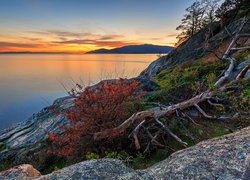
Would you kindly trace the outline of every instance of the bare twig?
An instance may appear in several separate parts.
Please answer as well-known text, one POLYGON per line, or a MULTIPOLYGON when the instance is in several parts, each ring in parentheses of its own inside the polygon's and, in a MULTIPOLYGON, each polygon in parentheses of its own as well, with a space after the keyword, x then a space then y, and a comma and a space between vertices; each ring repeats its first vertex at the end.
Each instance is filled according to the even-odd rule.
POLYGON ((208 103, 213 106, 218 106, 224 108, 224 106, 222 104, 214 103, 209 100, 207 100, 208 103))
POLYGON ((194 104, 194 105, 199 112, 205 117, 209 119, 216 119, 216 117, 209 115, 197 104, 194 104))
POLYGON ((143 121, 139 123, 129 136, 129 137, 133 136, 135 145, 137 150, 142 148, 141 147, 138 137, 138 134, 140 129, 143 125, 145 122, 145 120, 143 120, 143 121))
POLYGON ((231 50, 241 50, 250 49, 250 46, 246 46, 244 47, 239 47, 231 48, 231 50))
POLYGON ((156 123, 161 126, 161 128, 165 130, 165 132, 166 132, 176 140, 180 143, 186 147, 188 144, 180 139, 177 135, 176 135, 167 127, 160 121, 159 120, 158 118, 155 118, 156 123))
POLYGON ((220 116, 219 117, 215 116, 208 115, 198 104, 194 104, 194 105, 199 112, 205 117, 209 119, 216 119, 224 121, 227 120, 232 119, 232 118, 220 116))

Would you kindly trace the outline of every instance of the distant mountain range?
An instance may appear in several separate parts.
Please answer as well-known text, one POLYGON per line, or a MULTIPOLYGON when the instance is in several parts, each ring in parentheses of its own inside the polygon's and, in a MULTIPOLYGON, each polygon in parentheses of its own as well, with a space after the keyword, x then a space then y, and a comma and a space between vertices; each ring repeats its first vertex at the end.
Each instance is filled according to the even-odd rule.
POLYGON ((90 51, 85 54, 161 54, 159 53, 164 54, 169 53, 170 51, 174 49, 174 47, 168 46, 163 46, 148 44, 145 44, 141 45, 133 45, 125 46, 118 48, 110 49, 103 49, 105 48, 94 50, 95 51, 90 51))

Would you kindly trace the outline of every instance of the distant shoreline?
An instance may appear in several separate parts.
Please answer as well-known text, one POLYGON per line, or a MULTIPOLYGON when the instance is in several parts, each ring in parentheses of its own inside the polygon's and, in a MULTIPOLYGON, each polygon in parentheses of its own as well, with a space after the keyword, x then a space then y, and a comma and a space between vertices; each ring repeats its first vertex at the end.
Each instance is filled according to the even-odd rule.
MULTIPOLYGON (((46 54, 51 55, 56 54, 54 55, 58 54, 62 54, 77 55, 93 55, 108 54, 161 54, 161 53, 152 53, 154 52, 150 53, 70 53, 64 52, 60 53, 60 52, 58 53, 54 52, 56 53, 44 52, 1 52, 0 55, 9 55, 7 54, 11 55, 15 54, 19 55, 24 54, 46 54)), ((161 55, 166 55, 169 53, 162 53, 163 54, 161 55)))

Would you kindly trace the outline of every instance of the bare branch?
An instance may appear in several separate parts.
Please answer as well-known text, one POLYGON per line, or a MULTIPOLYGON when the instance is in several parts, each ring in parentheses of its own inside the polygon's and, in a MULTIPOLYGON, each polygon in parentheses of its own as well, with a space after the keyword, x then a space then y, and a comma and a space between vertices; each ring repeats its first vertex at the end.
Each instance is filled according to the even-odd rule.
POLYGON ((161 147, 165 147, 163 144, 159 143, 156 139, 158 136, 160 131, 157 132, 155 136, 152 135, 147 128, 144 127, 144 129, 148 135, 151 139, 151 143, 153 143, 158 146, 161 147))
POLYGON ((250 46, 245 46, 247 47, 241 47, 235 48, 231 48, 231 50, 241 50, 250 49, 250 46))
POLYGON ((243 68, 241 72, 237 75, 236 80, 238 80, 244 77, 247 72, 250 68, 250 64, 249 64, 243 68))
POLYGON ((223 120, 223 121, 231 119, 232 118, 226 117, 221 117, 223 116, 220 117, 208 115, 198 104, 194 104, 194 105, 199 112, 205 117, 209 119, 214 119, 223 120))
POLYGON ((141 102, 141 104, 148 105, 155 105, 161 107, 166 108, 167 106, 158 102, 141 102))
POLYGON ((209 119, 217 119, 215 117, 207 114, 206 113, 198 104, 194 104, 194 105, 199 112, 205 117, 209 119))
POLYGON ((180 143, 186 147, 188 144, 180 139, 177 135, 176 135, 167 127, 160 121, 156 118, 155 119, 156 123, 161 126, 161 128, 165 130, 165 132, 166 132, 176 140, 180 143))
POLYGON ((184 118, 186 117, 187 118, 194 124, 198 126, 202 126, 194 121, 196 120, 194 120, 187 114, 183 111, 181 112, 184 118))
POLYGON ((107 129, 103 131, 95 133, 94 136, 94 140, 100 140, 109 137, 110 133, 117 133, 121 134, 137 122, 140 122, 144 120, 151 120, 155 118, 159 118, 169 116, 175 113, 177 109, 183 110, 188 108, 194 106, 194 104, 198 104, 205 101, 210 98, 217 94, 218 92, 222 92, 228 89, 227 85, 213 91, 206 91, 190 99, 174 105, 171 105, 161 110, 152 110, 142 111, 137 113, 133 115, 122 123, 122 124, 117 127, 111 129, 107 129))
POLYGON ((209 100, 207 100, 208 103, 213 106, 218 106, 224 108, 224 106, 222 104, 214 103, 209 100))
POLYGON ((139 141, 138 136, 137 136, 141 127, 142 127, 145 122, 145 120, 143 120, 143 121, 139 123, 136 127, 128 137, 129 137, 133 136, 136 149, 139 150, 137 149, 141 149, 141 147, 139 141))
POLYGON ((221 85, 225 80, 227 80, 231 73, 234 67, 235 58, 231 57, 232 58, 227 58, 230 60, 230 64, 228 68, 224 74, 225 75, 218 79, 214 85, 217 87, 221 85))

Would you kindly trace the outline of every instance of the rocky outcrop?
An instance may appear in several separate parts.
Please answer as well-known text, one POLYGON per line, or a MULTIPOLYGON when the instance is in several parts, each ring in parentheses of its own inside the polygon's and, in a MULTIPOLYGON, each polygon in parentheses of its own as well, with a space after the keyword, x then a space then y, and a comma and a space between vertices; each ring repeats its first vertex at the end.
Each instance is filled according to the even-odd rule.
MULTIPOLYGON (((66 110, 73 107, 73 98, 69 97, 63 97, 55 100, 53 104, 43 109, 39 112, 35 114, 26 121, 20 123, 14 127, 0 131, 0 142, 4 148, 0 148, 0 162, 9 159, 13 159, 14 164, 26 163, 26 155, 30 152, 35 152, 40 150, 42 141, 46 140, 48 132, 54 132, 58 131, 58 124, 62 125, 66 125, 68 122, 66 118, 61 114, 55 113, 54 110, 66 110)), ((158 85, 152 81, 144 78, 133 78, 143 84, 142 89, 150 93, 150 92, 157 89, 158 85)), ((92 88, 96 88, 100 83, 92 86, 92 88)), ((108 81, 114 81, 112 80, 105 80, 108 81)))
MULTIPOLYGON (((173 154, 165 160, 145 170, 134 170, 125 166, 120 160, 110 159, 102 159, 82 162, 62 169, 54 172, 50 174, 34 178, 35 179, 43 180, 60 179, 106 179, 146 179, 150 180, 169 179, 207 179, 211 180, 216 179, 226 180, 245 179, 249 179, 250 172, 249 165, 250 151, 250 127, 246 128, 231 134, 217 138, 211 139, 200 143, 194 146, 177 152, 173 154)), ((15 170, 10 170, 0 173, 0 178, 11 177, 20 178, 16 175, 15 170)), ((19 173, 21 178, 24 178, 23 173, 19 173)))
POLYGON ((193 147, 176 152, 164 161, 150 168, 157 177, 165 179, 222 179, 227 180, 231 179, 233 180, 241 178, 247 169, 246 164, 246 160, 249 155, 250 157, 250 127, 248 127, 232 134, 209 140, 200 143, 193 147))
POLYGON ((47 132, 54 132, 58 130, 57 124, 67 124, 65 117, 52 111, 56 109, 61 110, 70 108, 73 104, 73 99, 69 97, 63 97, 65 98, 60 98, 55 101, 52 105, 43 109, 39 112, 31 117, 26 121, 20 123, 15 127, 11 129, 7 129, 3 131, 0 135, 0 142, 4 145, 4 149, 0 149, 0 161, 4 161, 4 160, 9 158, 13 158, 16 163, 22 162, 22 155, 26 152, 31 151, 40 147, 39 142, 43 141, 47 136, 47 132))
MULTIPOLYGON (((149 79, 152 79, 162 70, 170 67, 187 61, 191 61, 196 60, 208 54, 212 51, 216 51, 219 47, 223 46, 223 43, 229 43, 231 36, 228 32, 235 32, 242 20, 243 19, 239 19, 232 22, 227 26, 227 31, 224 27, 222 30, 219 23, 214 23, 213 26, 213 35, 215 35, 208 40, 210 41, 206 41, 206 36, 208 33, 208 28, 205 28, 201 31, 196 34, 190 39, 182 44, 177 48, 172 51, 166 56, 161 57, 155 61, 150 64, 147 69, 143 71, 140 75, 140 77, 145 77, 149 79)), ((250 22, 248 21, 241 32, 242 33, 250 33, 250 22)))

